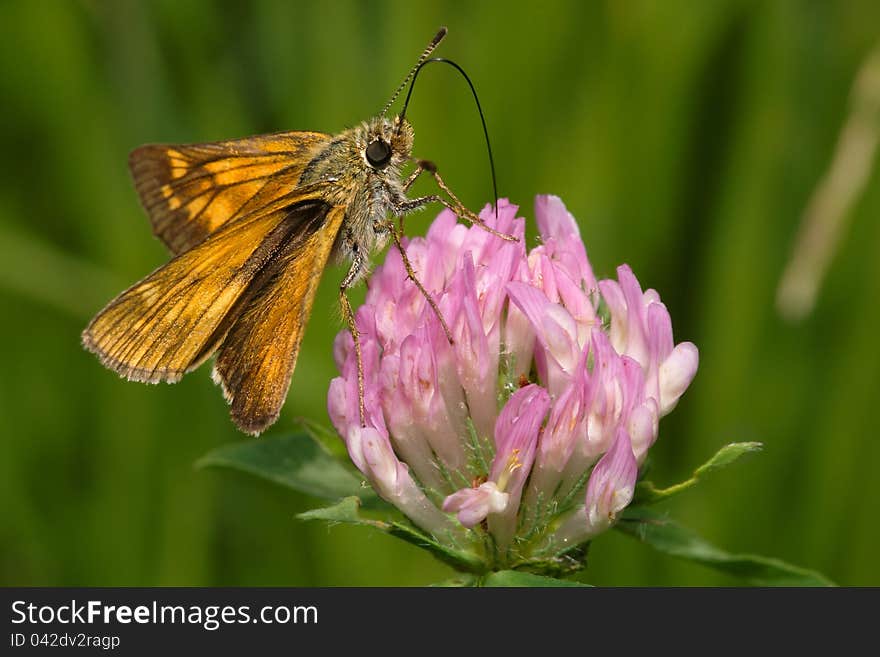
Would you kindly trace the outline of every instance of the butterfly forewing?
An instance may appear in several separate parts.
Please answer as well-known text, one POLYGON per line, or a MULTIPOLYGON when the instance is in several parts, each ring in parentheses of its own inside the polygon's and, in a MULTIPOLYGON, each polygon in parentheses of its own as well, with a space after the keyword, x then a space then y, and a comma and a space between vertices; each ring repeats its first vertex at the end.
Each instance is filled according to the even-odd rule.
POLYGON ((147 382, 175 381, 210 355, 234 320, 230 313, 242 312, 244 295, 263 269, 303 230, 302 223, 315 212, 296 212, 295 208, 307 200, 297 197, 291 206, 284 197, 260 211, 227 224, 194 248, 178 256, 120 295, 95 317, 83 333, 83 341, 86 347, 97 354, 104 364, 128 379, 147 382))
POLYGON ((271 264, 264 269, 253 283, 254 293, 238 316, 219 348, 213 374, 215 381, 220 384, 231 407, 232 418, 243 432, 258 434, 275 421, 284 402, 295 365, 304 329, 310 314, 320 278, 345 215, 345 208, 341 206, 332 207, 325 205, 314 209, 312 218, 303 221, 302 228, 276 255, 271 264))
POLYGON ((212 143, 184 145, 146 145, 132 151, 129 158, 129 166, 142 203, 150 218, 154 232, 174 254, 179 254, 197 245, 226 223, 266 206, 296 187, 307 164, 331 141, 332 137, 323 133, 302 131, 280 133, 212 143))

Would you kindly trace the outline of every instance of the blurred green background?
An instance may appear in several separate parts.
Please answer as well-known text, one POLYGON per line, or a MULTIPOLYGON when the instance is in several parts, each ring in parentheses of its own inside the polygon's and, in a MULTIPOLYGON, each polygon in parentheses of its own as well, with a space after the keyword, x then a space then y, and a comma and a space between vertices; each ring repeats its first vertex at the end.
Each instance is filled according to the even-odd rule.
MULTIPOLYGON (((451 571, 417 549, 365 529, 301 524, 293 516, 318 502, 230 472, 196 471, 192 463, 209 449, 239 439, 206 366, 173 387, 125 383, 79 347, 79 332, 104 302, 167 259, 137 201, 126 167, 127 152, 141 143, 210 141, 286 129, 340 130, 377 113, 441 23, 451 30, 439 53, 465 66, 480 91, 495 151, 500 193, 516 201, 531 222, 534 194, 558 193, 579 220, 592 262, 601 277, 628 261, 644 284, 659 289, 672 314, 677 340, 693 340, 701 350, 700 371, 675 412, 662 422, 652 478, 662 484, 679 480, 727 441, 761 440, 766 451, 719 474, 667 506, 672 515, 728 550, 763 553, 819 570, 843 585, 880 585, 880 489, 873 480, 880 454, 875 411, 880 400, 880 175, 876 169, 856 202, 813 313, 797 324, 779 318, 774 296, 808 198, 829 165, 857 70, 880 36, 880 3, 720 0, 696 2, 339 2, 82 1, 18 1, 0 3, 0 309, 2 454, 0 458, 0 583, 23 585, 420 585, 447 578, 451 571)), ((416 129, 416 154, 436 161, 453 189, 475 209, 492 199, 480 124, 465 86, 449 69, 434 67, 421 76, 409 114, 416 129)), ((334 292, 344 272, 337 267, 326 274, 279 428, 291 428, 297 415, 326 422, 325 391, 334 370, 330 346, 339 324, 334 292)), ((587 580, 601 585, 708 585, 736 583, 707 569, 673 561, 613 532, 594 542, 587 580)), ((409 221, 410 232, 424 231, 430 214, 409 221)))

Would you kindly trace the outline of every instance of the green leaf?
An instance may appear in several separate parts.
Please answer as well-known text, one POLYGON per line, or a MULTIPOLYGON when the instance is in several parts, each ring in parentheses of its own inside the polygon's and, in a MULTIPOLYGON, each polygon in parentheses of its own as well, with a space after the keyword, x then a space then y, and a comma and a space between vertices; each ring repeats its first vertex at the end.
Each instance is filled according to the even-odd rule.
POLYGON ((363 486, 362 481, 325 450, 315 439, 304 433, 290 435, 272 435, 225 445, 211 451, 196 462, 198 468, 214 467, 229 468, 255 475, 272 482, 316 497, 334 500, 352 495, 373 503, 378 499, 370 489, 363 486))
POLYGON ((331 506, 312 510, 297 514, 297 518, 304 520, 322 520, 334 523, 342 523, 372 526, 386 531, 386 523, 361 517, 359 513, 361 502, 357 496, 350 496, 331 506))
POLYGON ((408 525, 392 521, 388 526, 388 533, 430 552, 434 557, 460 571, 465 572, 479 573, 485 571, 486 565, 480 557, 472 552, 456 549, 441 543, 434 538, 408 525))
POLYGON ((455 577, 431 584, 430 587, 447 588, 468 588, 477 586, 479 579, 476 575, 468 574, 461 574, 455 577))
POLYGON ((741 578, 752 584, 762 586, 836 586, 833 582, 820 573, 789 564, 778 559, 748 554, 731 554, 709 543, 694 533, 655 511, 642 507, 630 507, 625 512, 615 528, 649 545, 660 552, 697 563, 741 578))
POLYGON ((640 505, 653 504, 669 498, 695 485, 710 473, 734 462, 744 455, 760 451, 764 446, 759 442, 742 442, 725 445, 705 463, 696 469, 690 479, 660 490, 650 481, 642 481, 637 484, 633 501, 633 505, 640 505))
POLYGON ((308 418, 300 417, 296 421, 302 428, 309 435, 326 451, 333 457, 344 459, 347 463, 349 459, 345 445, 335 430, 308 418))
MULTIPOLYGON (((440 560, 463 572, 481 573, 485 571, 485 564, 479 556, 473 553, 453 548, 416 528, 400 522, 377 520, 361 516, 359 512, 361 501, 356 497, 349 497, 332 506, 300 513, 297 517, 303 520, 322 520, 334 523, 345 523, 372 527, 424 549, 440 560)), ((449 537, 452 542, 455 537, 449 537)))
POLYGON ((482 586, 487 587, 589 587, 589 584, 574 581, 558 579, 534 574, 530 573, 511 570, 505 570, 491 573, 482 579, 482 586))

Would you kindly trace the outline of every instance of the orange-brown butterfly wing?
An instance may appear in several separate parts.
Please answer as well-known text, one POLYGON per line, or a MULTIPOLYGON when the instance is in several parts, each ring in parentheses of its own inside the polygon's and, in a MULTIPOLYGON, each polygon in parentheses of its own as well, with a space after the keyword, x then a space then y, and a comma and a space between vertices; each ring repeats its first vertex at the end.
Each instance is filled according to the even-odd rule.
POLYGON ((344 206, 330 208, 319 231, 301 233, 301 239, 291 242, 261 274, 257 290, 236 320, 219 349, 213 372, 214 381, 220 384, 229 403, 232 419, 243 432, 259 434, 277 419, 289 388, 305 326, 309 317, 321 274, 326 264, 345 215, 344 206))
POLYGON ((150 218, 154 232, 175 255, 194 247, 225 223, 248 214, 273 202, 296 187, 305 168, 332 141, 332 136, 323 133, 302 131, 280 133, 212 143, 181 145, 146 145, 133 150, 129 157, 129 166, 142 203, 150 218))
POLYGON ((178 256, 118 296, 91 321, 82 336, 84 346, 98 355, 103 364, 127 379, 155 383, 161 381, 174 382, 209 356, 223 337, 247 298, 246 292, 257 277, 297 235, 316 213, 316 209, 330 207, 318 198, 309 201, 292 195, 216 231, 196 247, 178 256))

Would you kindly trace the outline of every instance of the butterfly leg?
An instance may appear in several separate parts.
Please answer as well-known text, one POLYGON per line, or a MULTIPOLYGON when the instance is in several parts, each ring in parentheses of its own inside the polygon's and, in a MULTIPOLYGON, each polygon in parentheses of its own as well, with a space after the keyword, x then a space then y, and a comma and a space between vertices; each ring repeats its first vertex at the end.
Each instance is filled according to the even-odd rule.
POLYGON ((437 317, 443 329, 449 343, 453 344, 453 338, 450 330, 435 300, 423 285, 416 274, 402 244, 400 235, 402 232, 402 227, 396 227, 393 222, 385 222, 377 224, 376 229, 382 231, 387 230, 391 235, 395 245, 401 256, 404 267, 407 273, 407 277, 415 284, 437 317))
MULTIPOLYGON (((423 173, 426 171, 435 170, 436 166, 431 162, 427 160, 416 160, 417 167, 408 177, 403 184, 403 191, 408 192, 409 190, 419 177, 423 173)), ((403 234, 404 232, 405 215, 401 214, 398 219, 399 224, 398 229, 399 234, 403 234)))
POLYGON ((451 201, 437 194, 429 195, 412 199, 401 199, 395 208, 396 213, 400 216, 434 202, 439 202, 458 216, 490 233, 507 241, 519 241, 515 236, 502 233, 490 227, 476 214, 468 209, 464 205, 450 189, 440 175, 434 163, 426 160, 418 160, 418 167, 404 182, 404 189, 408 190, 422 172, 428 172, 432 175, 440 189, 448 196, 451 201))
POLYGON ((422 173, 436 168, 432 162, 425 160, 416 160, 417 167, 404 182, 403 188, 405 192, 409 190, 422 173))
POLYGON ((456 196, 447 185, 438 172, 436 166, 429 162, 424 163, 431 166, 425 168, 430 172, 440 189, 447 194, 452 201, 467 214, 466 219, 490 233, 507 241, 511 241, 515 242, 519 240, 514 236, 499 232, 488 226, 479 216, 467 209, 461 201, 456 196))
POLYGON ((356 359, 358 392, 359 418, 361 426, 366 427, 364 370, 360 338, 360 334, 357 328, 351 304, 346 293, 348 289, 354 285, 363 273, 364 261, 360 254, 356 252, 350 268, 340 285, 339 292, 339 299, 344 321, 347 325, 352 336, 356 359))

